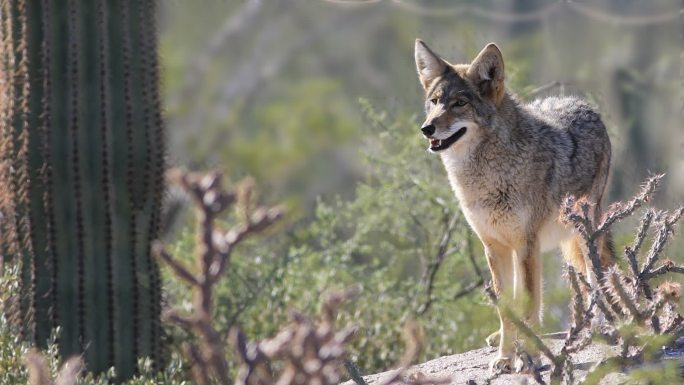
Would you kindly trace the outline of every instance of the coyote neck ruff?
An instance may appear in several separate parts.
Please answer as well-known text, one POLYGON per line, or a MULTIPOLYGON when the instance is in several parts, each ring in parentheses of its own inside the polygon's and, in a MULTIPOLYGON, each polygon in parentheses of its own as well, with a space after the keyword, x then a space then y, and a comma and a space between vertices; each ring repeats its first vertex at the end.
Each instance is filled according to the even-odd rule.
MULTIPOLYGON (((598 113, 587 103, 577 98, 544 98, 525 105, 504 88, 504 62, 500 51, 494 43, 486 46, 471 64, 452 65, 432 52, 420 39, 416 43, 415 58, 420 81, 425 91, 426 120, 420 130, 428 140, 429 150, 440 155, 450 183, 468 222, 483 244, 497 294, 511 296, 518 309, 523 309, 521 316, 534 328, 540 323, 542 295, 540 253, 560 246, 566 258, 581 272, 593 279, 584 254, 581 240, 573 229, 567 228, 558 221, 559 206, 566 195, 583 197, 594 203, 592 216, 600 217, 600 204, 607 180, 611 153, 609 137, 598 113)), ((499 355, 490 363, 494 372, 510 371, 513 366, 515 332, 511 323, 501 316, 501 329, 488 338, 488 344, 499 340, 499 355)), ((603 264, 611 264, 612 254, 609 237, 604 237, 599 242, 603 264)))
MULTIPOLYGON (((537 239, 541 253, 558 247, 559 242, 567 239, 573 234, 556 221, 560 203, 566 195, 585 195, 591 189, 592 180, 587 178, 574 179, 574 167, 583 167, 576 159, 579 151, 584 152, 591 147, 576 148, 580 145, 579 138, 564 127, 561 121, 552 119, 554 112, 575 109, 574 120, 581 119, 587 123, 596 122, 598 118, 588 107, 582 112, 582 101, 570 98, 551 98, 528 106, 522 105, 511 94, 505 94, 500 107, 509 110, 505 117, 494 115, 490 121, 479 121, 469 126, 473 138, 461 137, 470 143, 454 143, 450 147, 438 152, 445 166, 450 183, 470 224, 481 239, 491 239, 512 248, 520 241, 516 236, 527 238, 526 229, 518 227, 537 224, 541 233, 537 239), (477 135, 476 129, 485 130, 486 126, 497 128, 491 130, 491 135, 477 135), (535 109, 546 112, 543 116, 535 113, 535 109)), ((583 154, 582 158, 597 162, 596 154, 583 154)))

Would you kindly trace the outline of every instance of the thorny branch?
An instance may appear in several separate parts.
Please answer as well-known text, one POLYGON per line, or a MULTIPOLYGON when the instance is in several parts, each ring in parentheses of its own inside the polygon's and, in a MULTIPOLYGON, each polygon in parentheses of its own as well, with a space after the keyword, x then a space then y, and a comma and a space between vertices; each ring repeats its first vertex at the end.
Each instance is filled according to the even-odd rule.
POLYGON ((282 329, 275 337, 255 343, 247 342, 245 335, 237 329, 232 330, 231 339, 236 347, 242 363, 235 383, 236 385, 259 384, 280 384, 284 385, 307 384, 319 384, 323 385, 339 383, 344 360, 349 354, 344 346, 354 335, 356 327, 348 326, 337 332, 334 325, 338 310, 342 303, 346 301, 357 293, 356 288, 329 294, 324 300, 320 316, 320 321, 316 324, 306 316, 295 311, 291 315, 291 324, 282 329), (277 367, 271 363, 276 361, 281 364, 277 367))
MULTIPOLYGON (((293 312, 291 324, 282 329, 275 337, 254 343, 248 343, 243 333, 236 329, 231 331, 231 339, 237 348, 241 364, 235 385, 264 385, 268 384, 289 385, 307 385, 311 384, 328 385, 339 384, 343 367, 348 365, 348 352, 344 345, 354 336, 356 326, 348 326, 337 332, 334 323, 340 305, 356 294, 358 289, 341 290, 325 296, 317 324, 301 313, 293 312)), ((418 373, 407 375, 408 368, 416 359, 422 348, 422 335, 417 324, 409 323, 405 329, 406 351, 400 362, 399 367, 386 378, 380 381, 379 385, 407 384, 408 385, 447 384, 451 382, 451 378, 431 378, 418 373)), ((358 383, 365 383, 357 372, 354 380, 358 383)))
POLYGON ((475 275, 478 277, 476 281, 470 283, 463 288, 453 296, 453 300, 456 300, 470 293, 480 286, 484 285, 485 279, 483 274, 475 258, 475 254, 473 248, 473 237, 472 233, 468 233, 466 240, 466 253, 473 268, 475 275))
MULTIPOLYGON (((435 279, 440 268, 445 258, 454 253, 459 249, 464 249, 463 245, 452 248, 448 248, 456 228, 459 222, 459 216, 455 215, 449 216, 450 211, 444 206, 444 229, 437 248, 436 254, 433 260, 427 267, 420 282, 427 288, 425 293, 426 301, 417 308, 416 313, 418 316, 423 315, 428 311, 434 301, 433 292, 435 279)), ((467 295, 484 284, 485 280, 481 270, 478 265, 474 254, 472 242, 472 234, 468 233, 465 242, 465 251, 477 277, 477 280, 469 283, 454 295, 452 299, 455 300, 467 295)), ((442 205, 438 200, 434 200, 435 204, 442 205)))
POLYGON ((438 271, 447 254, 448 248, 458 220, 458 215, 453 215, 450 220, 445 212, 445 227, 437 249, 436 255, 434 259, 428 266, 423 275, 422 281, 426 287, 426 301, 415 311, 419 315, 423 315, 430 307, 433 301, 432 293, 434 286, 434 281, 438 271))
POLYGON ((499 301, 491 285, 486 285, 485 291, 492 303, 502 312, 503 316, 515 325, 518 329, 535 347, 538 350, 548 358, 553 364, 560 364, 560 361, 543 342, 529 326, 515 314, 515 312, 506 304, 499 301))
MULTIPOLYGON (((673 282, 662 282, 655 290, 651 290, 652 279, 671 272, 684 274, 684 266, 679 266, 668 260, 658 263, 678 221, 684 216, 684 206, 670 212, 658 212, 649 208, 642 217, 632 244, 624 249, 624 256, 628 267, 626 271, 617 263, 607 268, 601 265, 597 244, 599 237, 609 232, 614 224, 631 215, 648 201, 664 175, 657 175, 648 179, 638 194, 630 202, 613 204, 597 224, 591 213, 591 203, 583 199, 567 198, 561 208, 561 221, 573 226, 584 240, 595 282, 590 283, 584 275, 568 266, 567 274, 573 294, 571 305, 572 315, 572 324, 560 352, 555 355, 532 330, 505 305, 497 301, 496 296, 491 289, 486 290, 492 300, 506 316, 533 345, 551 361, 551 383, 571 385, 577 383, 573 372, 572 355, 590 344, 593 338, 599 338, 620 346, 620 354, 604 361, 624 367, 643 362, 645 350, 654 335, 673 336, 684 331, 683 318, 677 308, 681 293, 681 284, 673 282), (656 228, 648 251, 640 258, 640 251, 652 226, 656 228), (592 329, 592 325, 600 325, 599 329, 592 329), (639 259, 644 260, 639 268, 639 259)), ((596 383, 607 373, 597 365, 587 377, 596 383)), ((535 378, 539 384, 544 382, 535 369, 535 378)))
POLYGON ((231 255, 235 247, 251 235, 262 232, 275 223, 282 215, 281 209, 275 208, 256 207, 253 198, 253 183, 243 182, 236 191, 226 191, 221 186, 222 178, 219 173, 202 174, 182 171, 177 169, 168 172, 167 177, 182 188, 190 197, 196 207, 198 227, 197 260, 197 271, 193 271, 176 259, 158 241, 153 245, 154 254, 168 265, 177 277, 191 286, 194 293, 194 314, 182 315, 178 310, 172 309, 166 312, 164 318, 169 321, 196 335, 200 342, 199 347, 189 342, 185 347, 185 351, 193 363, 193 372, 196 382, 200 385, 210 385, 213 377, 223 384, 229 384, 228 366, 220 336, 213 325, 213 294, 214 286, 229 264, 231 255), (240 224, 226 231, 215 228, 215 218, 234 204, 242 220, 240 224))

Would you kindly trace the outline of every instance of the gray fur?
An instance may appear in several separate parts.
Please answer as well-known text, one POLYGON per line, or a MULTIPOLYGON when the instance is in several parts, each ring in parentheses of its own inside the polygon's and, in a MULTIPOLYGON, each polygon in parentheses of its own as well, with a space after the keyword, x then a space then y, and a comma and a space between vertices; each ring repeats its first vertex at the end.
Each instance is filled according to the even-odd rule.
POLYGON ((537 99, 529 104, 521 104, 508 92, 498 110, 504 112, 479 121, 480 128, 488 130, 490 134, 474 147, 468 159, 454 170, 460 184, 478 190, 482 195, 482 203, 496 210, 507 207, 529 206, 541 219, 557 213, 562 200, 567 195, 590 198, 595 203, 600 200, 607 178, 611 152, 610 141, 599 114, 587 103, 575 97, 537 99))

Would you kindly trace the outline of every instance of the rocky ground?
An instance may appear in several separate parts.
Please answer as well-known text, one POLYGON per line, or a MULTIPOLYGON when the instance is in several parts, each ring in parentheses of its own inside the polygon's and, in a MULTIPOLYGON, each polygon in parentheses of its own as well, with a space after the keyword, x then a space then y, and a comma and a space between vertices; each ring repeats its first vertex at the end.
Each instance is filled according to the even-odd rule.
MULTIPOLYGON (((452 385, 480 385, 484 384, 501 385, 535 384, 534 379, 530 375, 512 374, 507 374, 492 378, 489 369, 489 361, 495 357, 496 348, 483 348, 463 353, 441 357, 415 366, 406 372, 405 380, 409 377, 417 378, 434 377, 439 378, 450 377, 452 385)), ((582 378, 599 361, 608 355, 614 354, 612 348, 602 344, 593 344, 574 356, 575 372, 576 379, 582 378)), ((392 371, 362 377, 368 385, 382 384, 384 379, 392 375, 392 371)), ((544 342, 556 353, 561 349, 563 335, 548 336, 544 342)), ((623 384, 624 376, 617 374, 604 379, 600 384, 623 384)), ((547 359, 541 360, 546 366, 542 373, 543 379, 548 382, 550 373, 547 359)), ((341 385, 355 385, 353 381, 348 381, 341 385)))

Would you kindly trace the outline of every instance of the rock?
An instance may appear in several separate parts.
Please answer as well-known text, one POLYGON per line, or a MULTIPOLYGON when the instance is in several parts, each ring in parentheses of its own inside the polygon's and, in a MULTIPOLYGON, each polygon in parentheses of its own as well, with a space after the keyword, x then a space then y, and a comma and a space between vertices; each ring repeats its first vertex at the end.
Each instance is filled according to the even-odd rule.
MULTIPOLYGON (((497 348, 482 348, 463 353, 442 357, 414 366, 407 371, 406 376, 435 377, 440 378, 451 377, 451 385, 481 385, 486 383, 487 379, 491 379, 490 385, 506 385, 535 384, 535 380, 530 375, 516 374, 507 374, 492 378, 489 369, 489 363, 495 356, 497 348)), ((584 377, 594 364, 606 357, 614 355, 614 348, 606 345, 593 343, 583 350, 573 355, 574 371, 576 380, 584 377)), ((555 354, 559 352, 563 343, 564 333, 558 333, 546 336, 544 341, 555 354)), ((380 384, 388 376, 392 375, 392 371, 362 377, 368 385, 380 384)), ((542 370, 542 378, 548 383, 550 375, 550 363, 544 356, 541 361, 544 366, 542 370)), ((624 380, 623 376, 616 375, 607 377, 600 383, 606 385, 620 383, 624 380)), ((347 381, 341 385, 355 385, 353 381, 347 381)))

